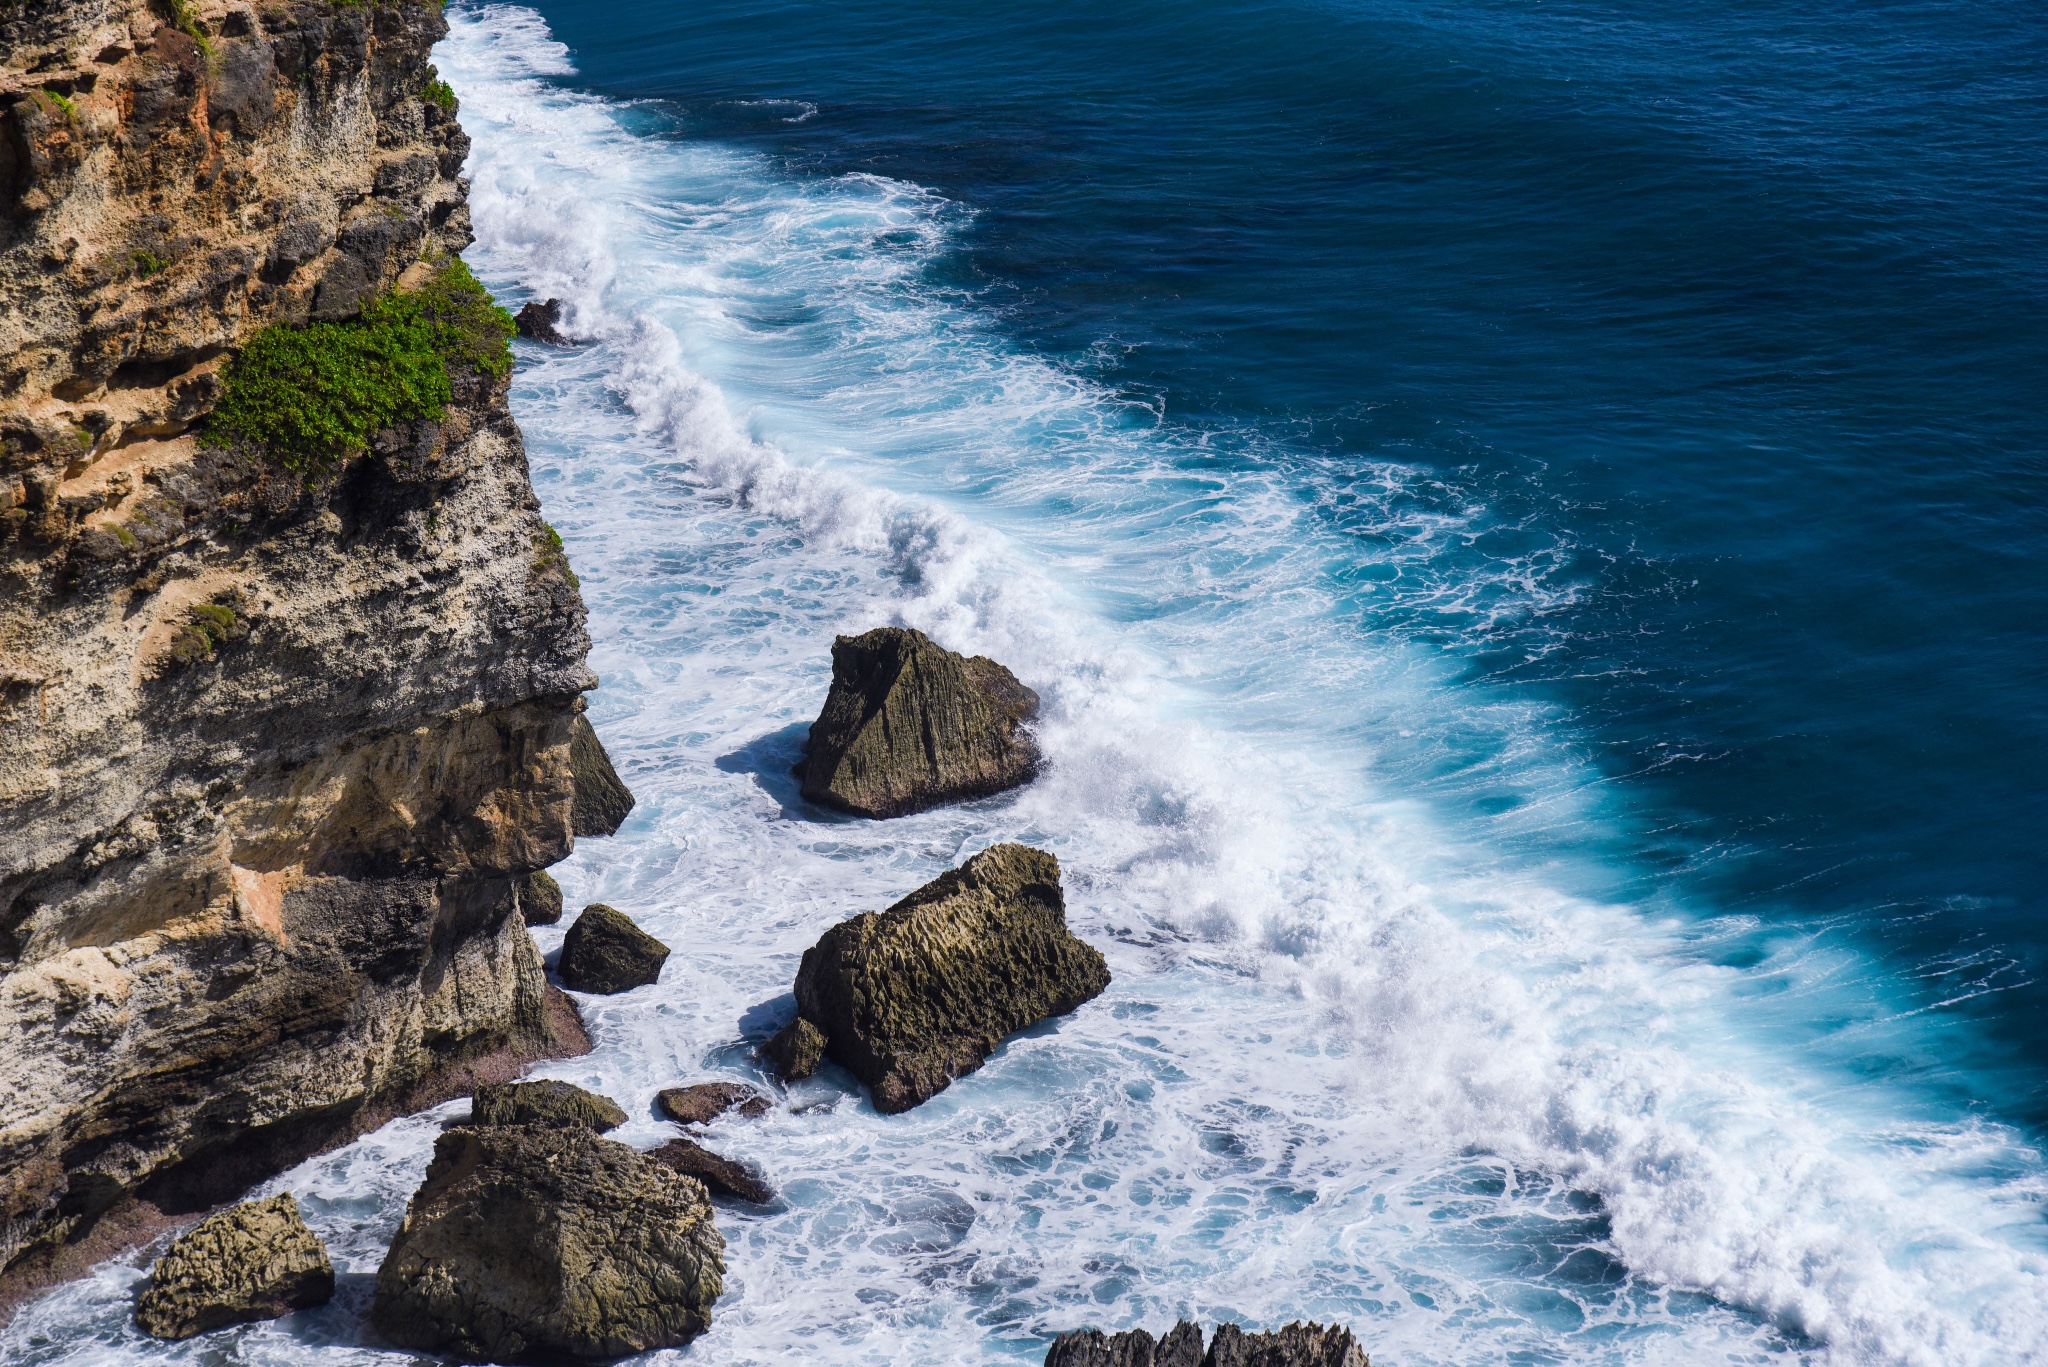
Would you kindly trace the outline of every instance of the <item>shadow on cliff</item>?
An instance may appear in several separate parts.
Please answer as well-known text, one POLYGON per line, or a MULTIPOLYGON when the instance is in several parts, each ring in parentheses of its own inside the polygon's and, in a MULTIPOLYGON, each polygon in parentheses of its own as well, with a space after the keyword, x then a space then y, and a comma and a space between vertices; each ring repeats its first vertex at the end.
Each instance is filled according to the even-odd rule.
POLYGON ((801 794, 801 780, 791 771, 805 756, 812 724, 800 721, 760 737, 737 750, 714 760, 717 768, 726 773, 751 774, 760 788, 779 803, 781 818, 823 824, 848 824, 866 819, 809 802, 801 794))

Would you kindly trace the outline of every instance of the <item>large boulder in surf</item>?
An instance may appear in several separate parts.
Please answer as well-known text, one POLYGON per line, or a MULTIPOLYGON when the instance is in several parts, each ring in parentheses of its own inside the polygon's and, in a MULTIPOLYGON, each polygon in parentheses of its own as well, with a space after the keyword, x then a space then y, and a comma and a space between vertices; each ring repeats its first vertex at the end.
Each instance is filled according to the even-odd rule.
POLYGON ((372 1324, 395 1345, 475 1361, 504 1363, 568 1358, 613 1358, 683 1344, 707 1328, 723 1284, 723 1247, 705 1187, 645 1155, 581 1128, 465 1127, 446 1131, 377 1276, 372 1324))
POLYGON ((1142 1328, 1109 1335, 1090 1329, 1060 1335, 1047 1354, 1046 1367, 1371 1367, 1367 1358, 1348 1329, 1296 1322, 1276 1332, 1248 1334, 1234 1324, 1220 1324, 1205 1355, 1200 1327, 1182 1320, 1157 1343, 1142 1328))
POLYGON ((656 1094, 657 1107, 670 1119, 684 1125, 706 1125, 725 1113, 737 1109, 742 1116, 755 1117, 766 1113, 772 1106, 772 1100, 753 1087, 740 1083, 719 1081, 665 1089, 656 1094))
POLYGON ((557 969, 565 986, 574 991, 601 995, 618 993, 657 982, 671 949, 638 927, 627 915, 603 903, 587 905, 565 935, 557 969))
POLYGON ((795 985, 800 1019, 766 1048, 773 1058, 806 1023, 824 1037, 823 1051, 869 1085, 878 1111, 897 1113, 923 1102, 981 1064, 1009 1035, 1048 1017, 1071 1011, 1103 991, 1111 980, 1103 955, 1067 931, 1058 862, 1050 853, 1005 843, 984 851, 880 913, 866 913, 835 926, 804 954, 795 985))
POLYGON ((536 1125, 558 1128, 582 1127, 602 1134, 627 1122, 627 1113, 608 1098, 558 1080, 482 1085, 473 1096, 471 1124, 482 1126, 536 1125))
POLYGON ((985 657, 968 658, 941 648, 918 630, 892 627, 834 640, 832 688, 810 733, 807 755, 798 767, 804 798, 860 815, 884 819, 995 793, 1029 782, 1037 770, 1039 754, 1023 724, 1038 714, 1039 698, 1005 667, 985 657))
POLYGON ((286 1193, 266 1200, 246 1202, 212 1216, 172 1243, 153 1269, 152 1282, 137 1301, 136 1321, 145 1332, 160 1339, 180 1340, 238 1323, 277 1318, 293 1311, 325 1304, 335 1292, 335 1274, 323 1244, 303 1222, 292 1194, 286 1193))
POLYGON ((564 908, 563 893, 557 881, 544 870, 538 870, 524 876, 517 885, 517 899, 525 925, 553 925, 560 921, 564 908))
POLYGON ((608 836, 614 834, 635 805, 635 799, 619 777, 587 717, 579 712, 572 725, 570 759, 574 782, 571 822, 576 837, 608 836))

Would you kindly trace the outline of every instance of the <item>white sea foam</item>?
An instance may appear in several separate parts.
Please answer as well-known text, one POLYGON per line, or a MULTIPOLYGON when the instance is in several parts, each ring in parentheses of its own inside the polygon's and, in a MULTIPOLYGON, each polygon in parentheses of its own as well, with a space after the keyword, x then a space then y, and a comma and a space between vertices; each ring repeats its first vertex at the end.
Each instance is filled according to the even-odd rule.
MULTIPOLYGON (((887 902, 995 839, 1028 839, 1060 854, 1077 931, 1106 950, 1117 981, 1101 1001, 1011 1043, 987 1068, 907 1116, 879 1117, 839 1075, 802 1083, 770 1118, 719 1122, 714 1145, 759 1163, 783 1195, 770 1211, 723 1210, 732 1267, 714 1331, 674 1359, 714 1362, 1036 1362, 1046 1333, 1082 1324, 1160 1326, 1181 1313, 1270 1324, 1304 1314, 1353 1323, 1381 1361, 2000 1363, 2043 1356, 2042 1164, 2010 1134, 1836 1065, 1827 1019, 1862 1012, 1855 953, 1822 941, 1776 946, 1753 968, 1721 966, 1714 945, 1753 926, 1579 897, 1573 850, 1607 846, 1617 816, 1555 713, 1450 683, 1445 654, 1364 623, 1427 620, 1452 636, 1568 602, 1558 546, 1489 559, 1471 548, 1489 510, 1399 466, 1334 475, 1251 436, 1190 432, 1006 343, 973 306, 927 283, 965 214, 923 188, 872 176, 797 179, 757 155, 669 136, 660 109, 623 107, 558 87, 568 56, 527 9, 460 9, 441 59, 474 137, 475 264, 500 289, 564 298, 579 350, 527 349, 515 399, 543 499, 582 574, 604 683, 592 713, 641 804, 624 830, 556 870, 571 898, 621 904, 678 951, 658 988, 587 1003, 598 1052, 544 1071, 615 1095, 637 1117, 616 1137, 655 1143, 654 1090, 706 1074, 753 1076, 748 1044, 785 1017, 796 958, 826 924, 887 902), (893 619, 1005 660, 1044 695, 1048 776, 1020 795, 884 824, 844 820, 803 807, 786 772, 824 690, 830 636, 893 619), (1429 797, 1462 786, 1512 789, 1518 804, 1492 823, 1449 819, 1429 797), (1370 544, 1328 530, 1331 503, 1373 526, 1370 544)), ((410 1118, 285 1176, 349 1275, 329 1310, 226 1335, 233 1362, 384 1362, 365 1325, 367 1284, 438 1124, 410 1118)), ((219 1347, 147 1345, 122 1326, 130 1263, 43 1300, 6 1334, 9 1361, 196 1360, 219 1347)), ((1854 1027, 1871 1054, 1899 1043, 1868 1021, 1854 1027)))

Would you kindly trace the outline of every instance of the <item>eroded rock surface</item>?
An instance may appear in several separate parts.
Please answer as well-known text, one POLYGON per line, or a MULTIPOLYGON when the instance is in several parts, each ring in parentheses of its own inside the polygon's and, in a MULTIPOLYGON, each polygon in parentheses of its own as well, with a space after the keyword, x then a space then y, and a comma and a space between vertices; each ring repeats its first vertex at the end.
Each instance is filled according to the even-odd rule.
POLYGON ((474 1096, 471 1124, 479 1126, 516 1126, 527 1125, 560 1128, 582 1127, 602 1134, 623 1124, 628 1118, 624 1110, 610 1099, 565 1082, 544 1080, 488 1085, 478 1088, 474 1096))
POLYGON ((593 728, 585 717, 579 713, 573 724, 570 757, 575 780, 575 800, 572 817, 575 834, 580 837, 613 835, 635 806, 635 799, 619 777, 593 728))
POLYGON ((1247 1334, 1234 1324, 1220 1324, 1205 1354, 1200 1326, 1183 1320, 1157 1342, 1142 1328, 1109 1335, 1093 1329, 1062 1334, 1047 1353, 1046 1367, 1370 1367, 1367 1358, 1348 1329, 1298 1322, 1276 1332, 1247 1334))
POLYGON ((136 1316, 139 1327, 156 1338, 179 1340, 238 1323, 268 1319, 326 1303, 334 1295, 335 1274, 323 1244, 304 1223, 294 1198, 288 1193, 262 1201, 247 1202, 210 1217, 174 1242, 154 1266, 151 1283, 138 1300, 136 1316))
POLYGON ((683 1175, 697 1179, 713 1192, 757 1204, 768 1204, 775 1198, 772 1189, 745 1166, 715 1153, 688 1139, 676 1139, 650 1152, 649 1156, 683 1175))
POLYGON ((679 1345, 706 1329, 722 1286, 724 1247, 703 1185, 654 1159, 583 1129, 455 1128, 439 1137, 433 1161, 378 1274, 372 1323, 393 1344, 475 1361, 514 1362, 554 1355, 603 1359, 679 1345))
POLYGON ((737 1109, 743 1116, 753 1117, 766 1113, 772 1106, 771 1099, 746 1084, 728 1082, 708 1082, 685 1087, 665 1089, 657 1094, 657 1105, 666 1116, 681 1124, 705 1125, 728 1111, 737 1109))
POLYGON ((586 907, 566 934, 557 968, 565 986, 574 991, 596 994, 615 994, 657 982, 670 948, 638 927, 629 916, 605 904, 594 903, 586 907))
MULTIPOLYGON (((803 957, 795 986, 800 1018, 824 1036, 824 1051, 870 1086, 877 1110, 896 1113, 917 1105, 980 1066, 1008 1035, 1038 1021, 1070 1011, 1103 992, 1111 979, 1102 955, 1067 931, 1057 859, 1048 853, 1012 843, 991 847, 880 913, 867 913, 833 927, 803 957)), ((801 1033, 794 1027, 769 1045, 771 1054, 801 1033)))
POLYGON ((518 885, 518 900, 523 922, 528 925, 552 925, 558 923, 563 915, 564 903, 562 890, 556 880, 543 869, 528 874, 518 885))
POLYGON ((890 818, 953 802, 990 795, 1027 782, 1036 772, 1040 755, 1023 725, 1037 714, 1039 699, 1006 668, 985 657, 966 658, 941 647, 915 629, 891 627, 834 640, 832 688, 809 737, 807 755, 799 770, 805 798, 864 816, 890 818))

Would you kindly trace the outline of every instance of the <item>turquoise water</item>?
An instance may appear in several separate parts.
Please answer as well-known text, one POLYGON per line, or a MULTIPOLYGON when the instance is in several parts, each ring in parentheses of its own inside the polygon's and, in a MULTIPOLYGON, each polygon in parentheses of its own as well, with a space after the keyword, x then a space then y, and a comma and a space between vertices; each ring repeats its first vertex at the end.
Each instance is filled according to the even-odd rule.
MULTIPOLYGON (((732 5, 459 6, 439 59, 474 137, 475 265, 503 298, 564 297, 582 349, 523 348, 514 398, 543 502, 582 576, 604 681, 591 713, 642 805, 558 871, 570 898, 619 904, 677 948, 658 988, 587 1003, 599 1051, 543 1071, 607 1091, 635 1113, 622 1139, 658 1142, 652 1092, 681 1079, 754 1075, 749 1046, 786 1017, 796 957, 833 920, 883 904, 996 839, 1029 839, 1062 858, 1074 928, 1109 955, 1115 985, 912 1114, 881 1118, 840 1074, 806 1082, 767 1120, 720 1122, 713 1145, 762 1165, 782 1204, 721 1210, 732 1270, 715 1329, 672 1362, 1033 1363, 1062 1328, 1310 1315, 1352 1323, 1380 1363, 2008 1363, 2048 1358, 2040 972, 2048 626, 2042 405, 2048 20, 2024 6, 1744 4, 732 5), (883 824, 807 808, 786 774, 827 683, 830 637, 892 620, 1004 660, 1044 696, 1048 776, 1020 795, 883 824)), ((144 1344, 124 1322, 136 1258, 32 1306, 0 1340, 9 1361, 393 1362, 365 1324, 369 1280, 443 1119, 411 1118, 285 1176, 345 1273, 333 1307, 175 1347, 144 1344)))

